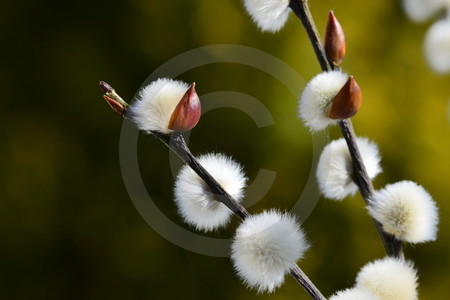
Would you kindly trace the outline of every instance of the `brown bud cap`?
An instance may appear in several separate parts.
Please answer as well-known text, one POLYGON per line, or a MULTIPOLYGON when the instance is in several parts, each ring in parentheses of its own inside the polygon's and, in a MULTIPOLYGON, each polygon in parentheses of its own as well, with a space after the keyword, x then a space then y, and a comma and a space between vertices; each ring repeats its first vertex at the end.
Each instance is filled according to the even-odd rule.
POLYGON ((183 96, 171 116, 168 126, 168 128, 177 132, 182 132, 187 131, 195 127, 200 119, 201 113, 201 106, 200 101, 195 89, 195 83, 193 83, 183 96))
POLYGON ((350 76, 348 80, 335 97, 333 98, 329 115, 330 119, 346 119, 351 117, 355 115, 358 111, 361 105, 362 101, 362 93, 360 88, 353 77, 354 76, 350 76))
POLYGON ((121 104, 115 100, 110 97, 106 95, 103 96, 106 101, 111 108, 118 113, 124 115, 126 111, 126 108, 121 104))
POLYGON ((327 27, 326 26, 325 42, 324 46, 327 55, 332 61, 335 66, 339 66, 342 62, 345 56, 346 50, 346 44, 345 39, 344 32, 339 22, 332 11, 329 12, 327 27))
POLYGON ((104 98, 112 109, 118 113, 124 115, 125 117, 125 114, 129 105, 121 98, 109 84, 103 81, 99 81, 99 86, 104 93, 104 98))
POLYGON ((104 93, 109 93, 113 91, 113 88, 107 83, 103 81, 100 81, 99 83, 99 87, 101 88, 104 93))

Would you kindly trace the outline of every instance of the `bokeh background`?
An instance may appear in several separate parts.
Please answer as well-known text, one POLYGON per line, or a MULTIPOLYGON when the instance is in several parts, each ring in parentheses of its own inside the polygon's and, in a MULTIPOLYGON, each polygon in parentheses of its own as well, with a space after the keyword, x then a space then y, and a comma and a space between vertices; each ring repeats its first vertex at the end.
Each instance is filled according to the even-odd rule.
MULTIPOLYGON (((174 245, 158 234, 145 222, 132 203, 124 185, 119 160, 119 141, 123 120, 106 106, 97 85, 100 80, 107 80, 127 99, 131 99, 140 85, 152 71, 173 57, 195 48, 214 44, 237 44, 261 50, 281 59, 295 69, 305 80, 298 85, 299 93, 305 83, 320 70, 299 21, 293 16, 279 34, 260 33, 246 14, 240 0, 188 0, 168 1, 146 0, 114 1, 21 1, 3 0, 0 5, 0 102, 0 299, 229 299, 310 299, 291 277, 272 295, 258 295, 245 287, 234 274, 229 259, 196 254, 174 245)), ((414 24, 403 15, 400 1, 310 0, 319 30, 323 32, 328 10, 333 9, 346 30, 348 54, 342 68, 356 77, 364 93, 364 105, 353 121, 358 134, 369 137, 378 143, 382 152, 384 173, 375 180, 375 187, 405 179, 417 181, 433 195, 440 208, 441 221, 438 241, 432 243, 406 247, 406 254, 419 268, 420 299, 449 299, 450 238, 449 229, 450 128, 448 104, 450 97, 450 76, 437 76, 427 67, 422 50, 423 38, 430 23, 414 24)), ((277 176, 267 195, 249 209, 254 213, 272 207, 290 209, 301 195, 310 173, 313 148, 310 134, 297 118, 297 99, 276 79, 254 68, 237 64, 221 63, 199 67, 182 74, 179 79, 197 82, 199 95, 217 91, 238 91, 256 98, 272 113, 274 125, 258 129, 247 115, 236 109, 218 109, 206 114, 191 135, 191 146, 195 153, 214 151, 225 152, 244 164, 251 181, 261 167, 275 171, 277 176)), ((321 198, 313 213, 302 223, 313 246, 299 264, 326 296, 352 285, 357 271, 366 263, 385 254, 359 195, 339 203, 321 198)), ((173 175, 170 170, 168 150, 154 138, 141 134, 138 147, 140 172, 149 194, 164 214, 181 226, 172 198, 173 175)), ((212 233, 208 237, 230 238, 237 223, 235 219, 228 230, 212 233)), ((338 131, 333 129, 323 135, 328 138, 340 137, 338 131)))

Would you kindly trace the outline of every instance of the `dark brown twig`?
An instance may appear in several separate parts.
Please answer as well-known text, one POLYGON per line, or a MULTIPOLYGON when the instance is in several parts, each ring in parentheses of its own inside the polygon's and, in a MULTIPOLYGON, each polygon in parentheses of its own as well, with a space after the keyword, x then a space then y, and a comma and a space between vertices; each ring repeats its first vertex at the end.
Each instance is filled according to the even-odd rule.
POLYGON ((296 266, 290 270, 290 273, 299 284, 303 286, 305 290, 313 299, 322 300, 327 300, 315 286, 303 271, 297 266, 296 266))
POLYGON ((203 167, 193 155, 189 149, 182 135, 175 133, 171 135, 162 134, 152 130, 152 134, 159 139, 181 158, 184 162, 190 166, 196 173, 208 186, 213 194, 216 195, 218 201, 225 205, 238 216, 243 220, 250 215, 246 209, 224 190, 224 189, 215 179, 210 173, 206 171, 203 167))
MULTIPOLYGON (((178 134, 169 136, 158 132, 150 132, 165 144, 173 151, 201 177, 211 190, 218 198, 217 200, 225 205, 243 220, 251 214, 240 204, 232 198, 214 178, 213 176, 209 174, 191 153, 182 135, 178 134)), ((293 277, 305 290, 314 300, 327 300, 303 271, 297 266, 297 265, 290 270, 290 273, 293 277)))
MULTIPOLYGON (((251 215, 247 210, 230 195, 225 190, 209 172, 202 166, 191 152, 186 143, 182 135, 178 133, 169 134, 163 134, 157 131, 151 131, 150 133, 156 137, 166 145, 171 150, 179 156, 185 163, 189 165, 194 172, 208 185, 212 193, 216 195, 216 200, 224 204, 234 213, 243 220, 251 215)), ((290 271, 290 273, 295 279, 314 300, 327 300, 302 270, 296 265, 290 271)), ((121 100, 119 95, 105 82, 101 82, 100 86, 105 93, 111 93, 112 90, 121 100)), ((127 119, 131 117, 127 112, 121 115, 127 119)), ((124 105, 128 106, 128 104, 124 101, 124 105)))
MULTIPOLYGON (((347 143, 352 160, 354 172, 354 180, 366 204, 370 204, 374 191, 370 177, 368 175, 357 144, 357 139, 353 129, 352 123, 350 119, 339 120, 340 129, 347 143)), ((307 0, 291 0, 289 6, 301 21, 307 33, 317 58, 323 71, 329 71, 339 69, 331 63, 326 54, 312 16, 310 12, 307 0)), ((375 224, 387 254, 394 257, 403 257, 403 249, 402 242, 398 240, 393 236, 383 231, 380 223, 375 220, 375 224)))

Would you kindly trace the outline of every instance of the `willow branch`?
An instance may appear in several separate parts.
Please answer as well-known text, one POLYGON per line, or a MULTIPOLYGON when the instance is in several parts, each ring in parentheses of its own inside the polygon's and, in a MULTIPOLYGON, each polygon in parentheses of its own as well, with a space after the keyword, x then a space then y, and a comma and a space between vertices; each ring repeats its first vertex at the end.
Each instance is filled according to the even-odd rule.
POLYGON ((184 162, 190 166, 196 173, 208 186, 213 194, 217 197, 217 201, 221 202, 243 220, 250 215, 248 211, 230 195, 225 190, 217 181, 198 161, 191 152, 181 134, 174 134, 170 135, 162 134, 152 130, 152 134, 159 139, 181 158, 184 162))
MULTIPOLYGON (((195 171, 197 175, 203 179, 213 193, 217 196, 217 200, 225 205, 238 216, 243 220, 251 215, 247 210, 223 189, 223 188, 208 171, 203 168, 203 167, 192 154, 187 145, 182 135, 180 134, 176 134, 171 136, 159 133, 159 132, 154 131, 150 132, 159 139, 173 151, 186 163, 195 171)), ((303 271, 296 264, 290 271, 291 276, 296 280, 313 299, 318 300, 327 300, 303 271)))
MULTIPOLYGON (((352 161, 354 173, 354 180, 359 189, 361 195, 368 206, 374 194, 374 191, 370 177, 368 175, 357 144, 357 139, 353 129, 352 123, 350 119, 344 119, 339 122, 339 126, 348 146, 352 161)), ((291 0, 289 6, 301 21, 307 33, 319 63, 323 71, 329 71, 337 69, 330 61, 326 54, 309 8, 307 0, 291 0)), ((393 236, 383 231, 380 223, 374 220, 378 232, 387 254, 394 257, 403 257, 403 249, 402 242, 398 240, 393 236)))
POLYGON ((303 286, 306 292, 314 299, 323 300, 327 300, 315 286, 305 273, 296 265, 296 266, 291 269, 290 273, 299 284, 303 286))
POLYGON ((307 0, 290 0, 289 6, 299 19, 302 23, 307 33, 309 39, 311 43, 317 58, 321 66, 322 70, 327 71, 332 70, 333 65, 328 59, 325 51, 320 40, 320 36, 315 25, 314 20, 311 14, 307 0))
MULTIPOLYGON (((356 136, 353 129, 352 123, 348 118, 339 122, 340 128, 348 147, 350 154, 352 158, 353 168, 354 180, 357 185, 362 196, 367 205, 370 205, 371 199, 373 199, 374 191, 372 183, 368 175, 357 144, 356 141, 356 136)), ((399 257, 403 257, 402 242, 397 239, 392 235, 387 233, 382 230, 382 226, 378 221, 374 220, 377 230, 385 248, 386 252, 389 256, 399 257)))
MULTIPOLYGON (((207 185, 212 193, 216 196, 215 199, 229 208, 235 214, 243 220, 251 215, 245 208, 230 195, 225 190, 217 181, 199 162, 191 152, 182 135, 178 133, 174 133, 170 135, 161 133, 156 131, 149 132, 156 137, 166 145, 171 150, 179 156, 207 185)), ((100 86, 105 93, 104 98, 114 111, 119 113, 125 118, 131 118, 127 111, 128 105, 115 91, 110 85, 105 82, 100 82, 100 86)), ((318 300, 326 300, 314 284, 296 264, 289 272, 294 278, 313 299, 318 300)))

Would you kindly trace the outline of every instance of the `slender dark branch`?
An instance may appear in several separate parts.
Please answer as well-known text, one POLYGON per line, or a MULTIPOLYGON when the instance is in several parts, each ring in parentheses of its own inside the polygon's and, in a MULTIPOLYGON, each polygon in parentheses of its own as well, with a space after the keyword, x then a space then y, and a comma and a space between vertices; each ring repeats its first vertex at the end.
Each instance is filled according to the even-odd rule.
MULTIPOLYGON (((231 197, 214 178, 203 167, 191 153, 182 135, 178 134, 166 135, 155 131, 151 133, 159 139, 173 151, 200 176, 216 196, 218 201, 225 205, 242 219, 249 217, 250 213, 240 204, 231 197)), ((302 270, 297 265, 290 270, 290 273, 294 278, 314 300, 327 300, 302 270)))
MULTIPOLYGON (((365 202, 369 205, 374 194, 374 191, 370 177, 368 175, 357 144, 357 139, 353 129, 352 123, 350 119, 344 119, 339 122, 339 126, 348 146, 352 159, 354 174, 354 180, 365 202)), ((338 68, 329 61, 323 46, 312 16, 310 12, 307 0, 291 0, 289 6, 300 19, 307 33, 318 60, 323 71, 330 71, 338 68)), ((387 254, 396 257, 403 257, 403 247, 402 242, 398 240, 393 236, 383 231, 380 223, 374 220, 378 232, 387 254)))
POLYGON ((321 66, 322 70, 329 71, 333 69, 333 64, 329 60, 324 49, 320 40, 318 32, 309 8, 308 1, 306 0, 290 0, 289 6, 301 21, 307 33, 318 60, 321 66))
POLYGON ((339 124, 342 134, 346 141, 350 154, 352 158, 353 166, 353 170, 354 180, 360 190, 360 192, 366 204, 370 204, 370 199, 373 199, 374 192, 371 180, 368 175, 356 141, 357 141, 353 128, 351 121, 348 119, 344 119, 339 122, 339 124))
MULTIPOLYGON (((176 134, 171 136, 159 133, 160 132, 151 132, 172 150, 186 163, 202 178, 209 187, 213 193, 217 196, 219 201, 225 205, 243 220, 251 214, 241 205, 232 198, 221 186, 202 166, 191 153, 182 135, 180 134, 176 134)), ((327 300, 302 270, 297 265, 290 270, 290 273, 295 279, 314 300, 327 300)))
POLYGON ((290 271, 290 273, 299 284, 303 286, 306 291, 313 299, 322 300, 326 300, 326 299, 322 294, 315 286, 305 273, 297 266, 294 266, 290 271))
POLYGON ((230 196, 209 172, 205 170, 203 166, 201 165, 190 151, 182 135, 180 134, 167 135, 154 131, 150 132, 159 139, 180 157, 185 163, 189 165, 208 186, 213 194, 216 196, 217 200, 225 205, 238 216, 242 219, 244 219, 250 215, 248 211, 231 196, 230 196))
MULTIPOLYGON (((225 205, 243 220, 251 215, 244 207, 234 200, 210 174, 203 167, 191 153, 182 135, 180 134, 167 135, 156 132, 151 133, 158 138, 172 150, 200 176, 209 187, 214 194, 218 197, 217 200, 225 205)), ((324 297, 313 283, 301 269, 297 265, 290 270, 290 273, 294 278, 314 300, 326 300, 326 298, 324 297)))
MULTIPOLYGON (((177 133, 170 135, 165 134, 155 131, 151 131, 152 134, 160 140, 179 156, 183 161, 189 165, 208 186, 215 195, 217 200, 225 205, 238 216, 243 220, 251 215, 249 212, 231 196, 227 193, 219 183, 215 179, 197 160, 188 147, 182 135, 177 133)), ((325 299, 320 292, 301 269, 297 265, 291 269, 291 274, 302 287, 316 300, 325 300, 325 299)), ((113 89, 110 86, 103 82, 101 82, 101 88, 106 92, 113 89), (110 88, 105 91, 108 87, 110 88)), ((121 115, 127 119, 132 117, 128 112, 121 115)))
MULTIPOLYGON (((348 147, 353 163, 354 180, 357 185, 362 196, 367 205, 370 205, 371 199, 373 199, 374 191, 372 183, 366 169, 356 142, 357 140, 351 121, 349 119, 345 119, 339 122, 340 128, 348 147)), ((403 252, 402 250, 403 246, 402 242, 397 239, 393 236, 383 231, 382 226, 378 221, 374 220, 378 232, 385 248, 386 252, 389 256, 399 257, 403 257, 403 252)))

